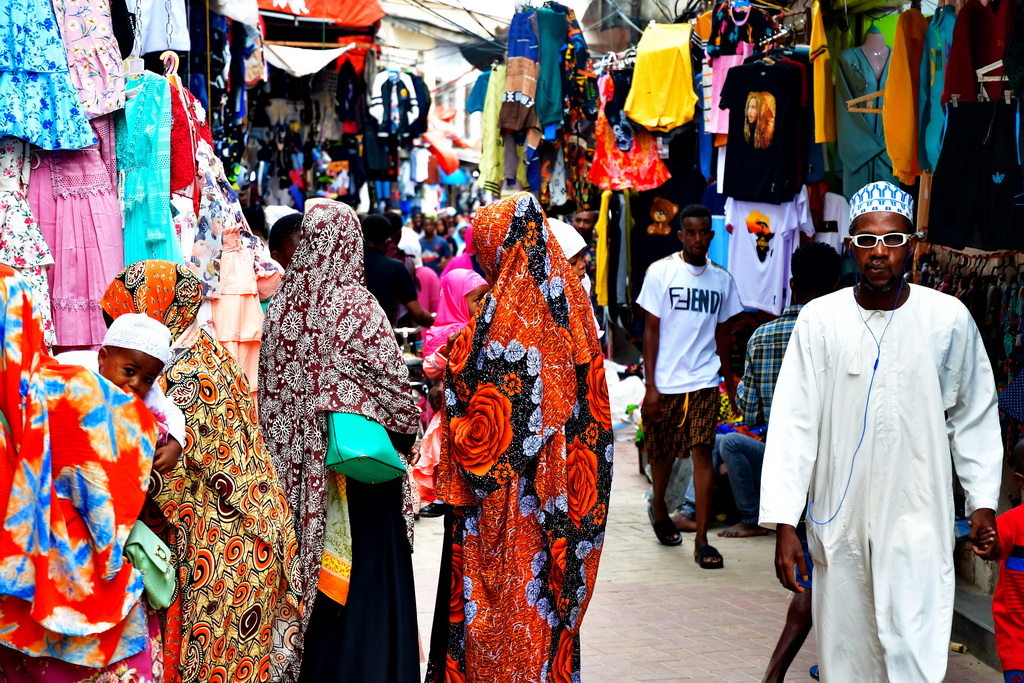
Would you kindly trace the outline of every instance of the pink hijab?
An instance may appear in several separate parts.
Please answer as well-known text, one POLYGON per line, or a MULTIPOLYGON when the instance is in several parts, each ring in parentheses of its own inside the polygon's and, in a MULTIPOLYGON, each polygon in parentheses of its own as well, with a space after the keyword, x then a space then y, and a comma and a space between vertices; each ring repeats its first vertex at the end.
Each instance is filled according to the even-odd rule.
POLYGON ((476 254, 476 249, 473 243, 472 234, 472 226, 467 226, 464 238, 466 246, 462 254, 451 259, 442 272, 442 277, 454 271, 461 270, 474 270, 472 260, 472 256, 476 254))
POLYGON ((424 359, 446 344, 450 334, 460 331, 468 325, 471 317, 465 296, 480 286, 484 286, 488 283, 473 270, 458 269, 441 276, 440 300, 434 325, 424 332, 424 359))

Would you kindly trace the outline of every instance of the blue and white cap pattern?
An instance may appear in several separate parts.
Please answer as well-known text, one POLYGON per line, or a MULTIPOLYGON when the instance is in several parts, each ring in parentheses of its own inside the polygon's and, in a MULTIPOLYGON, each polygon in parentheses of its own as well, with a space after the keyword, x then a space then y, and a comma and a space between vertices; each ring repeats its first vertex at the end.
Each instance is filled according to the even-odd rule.
POLYGON ((864 214, 874 212, 887 212, 900 214, 913 222, 913 198, 907 193, 890 183, 881 181, 877 181, 865 186, 852 197, 850 208, 850 218, 853 219, 864 214))

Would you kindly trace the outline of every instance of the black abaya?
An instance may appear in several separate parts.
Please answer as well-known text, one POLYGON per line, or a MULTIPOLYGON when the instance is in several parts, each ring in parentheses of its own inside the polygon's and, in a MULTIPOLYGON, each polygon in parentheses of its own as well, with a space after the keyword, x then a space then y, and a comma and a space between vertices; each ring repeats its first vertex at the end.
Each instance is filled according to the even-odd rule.
POLYGON ((347 479, 347 494, 352 540, 352 569, 347 604, 342 606, 322 593, 318 593, 307 630, 299 683, 360 682, 415 683, 419 681, 419 657, 416 607, 411 555, 402 514, 402 480, 372 485, 347 479))

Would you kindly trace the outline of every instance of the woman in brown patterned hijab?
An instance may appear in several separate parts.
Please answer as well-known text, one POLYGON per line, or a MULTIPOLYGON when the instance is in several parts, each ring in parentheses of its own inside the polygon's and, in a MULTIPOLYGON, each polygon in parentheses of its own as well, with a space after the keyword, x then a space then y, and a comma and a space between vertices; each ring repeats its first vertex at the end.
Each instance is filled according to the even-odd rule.
POLYGON ((408 452, 418 430, 419 411, 410 394, 407 368, 385 313, 364 285, 362 232, 353 210, 338 202, 324 202, 305 213, 299 247, 266 316, 262 341, 259 396, 261 425, 291 508, 299 535, 301 572, 305 583, 303 623, 297 638, 287 644, 292 658, 285 681, 301 680, 318 681, 416 681, 419 677, 416 611, 410 548, 403 519, 402 480, 369 486, 325 470, 327 443, 326 416, 328 412, 354 413, 384 425, 399 452, 408 452))

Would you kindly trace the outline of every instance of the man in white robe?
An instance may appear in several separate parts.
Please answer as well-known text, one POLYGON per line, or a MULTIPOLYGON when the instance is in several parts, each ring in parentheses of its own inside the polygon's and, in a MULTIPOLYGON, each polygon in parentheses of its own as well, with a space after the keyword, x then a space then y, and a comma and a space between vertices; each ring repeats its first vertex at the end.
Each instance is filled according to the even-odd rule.
POLYGON ((994 515, 1000 488, 1002 450, 994 377, 980 334, 967 309, 956 298, 904 282, 902 275, 914 248, 912 198, 888 183, 871 183, 853 198, 848 248, 856 263, 860 285, 812 301, 801 311, 784 358, 775 393, 762 474, 760 525, 777 529, 776 571, 782 584, 793 591, 802 592, 795 579, 808 573, 794 528, 807 508, 808 544, 814 564, 813 616, 817 631, 822 680, 844 683, 942 681, 945 675, 954 599, 953 534, 953 466, 966 493, 972 544, 980 532, 995 528, 994 515))

